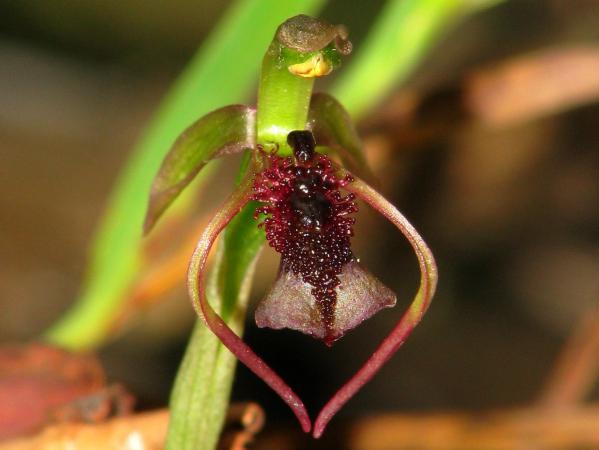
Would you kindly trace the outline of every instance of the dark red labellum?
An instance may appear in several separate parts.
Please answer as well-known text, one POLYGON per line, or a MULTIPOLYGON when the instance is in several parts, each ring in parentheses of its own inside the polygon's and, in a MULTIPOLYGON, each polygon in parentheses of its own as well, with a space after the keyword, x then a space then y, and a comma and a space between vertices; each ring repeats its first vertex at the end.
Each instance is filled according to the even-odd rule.
MULTIPOLYGON (((340 179, 336 174, 334 164, 327 156, 316 153, 314 137, 310 131, 294 131, 288 135, 288 141, 294 152, 294 157, 280 157, 275 154, 268 155, 269 167, 257 176, 254 183, 254 199, 266 204, 257 209, 256 216, 263 214, 267 216, 260 225, 265 229, 267 239, 271 247, 281 254, 281 273, 287 279, 306 283, 311 286, 310 292, 314 299, 320 326, 303 328, 290 326, 322 339, 329 346, 342 335, 345 329, 336 325, 338 290, 341 284, 340 275, 348 263, 356 261, 350 247, 355 219, 350 215, 357 211, 354 194, 342 195, 340 189, 352 181, 351 175, 340 179)), ((263 325, 277 328, 276 324, 265 317, 263 308, 257 315, 263 325)), ((385 307, 395 303, 395 296, 385 295, 385 307)), ((284 300, 280 300, 280 307, 284 306, 284 300)), ((290 312, 288 304, 284 309, 290 312)), ((305 322, 306 318, 297 318, 305 322)))

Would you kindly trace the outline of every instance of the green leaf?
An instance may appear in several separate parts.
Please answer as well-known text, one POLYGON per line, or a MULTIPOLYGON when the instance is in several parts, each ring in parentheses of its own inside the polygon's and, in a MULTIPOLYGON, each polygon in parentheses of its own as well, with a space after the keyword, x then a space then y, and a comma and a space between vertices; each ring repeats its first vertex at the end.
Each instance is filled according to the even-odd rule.
POLYGON ((439 39, 448 28, 467 15, 499 3, 504 0, 388 0, 381 11, 377 20, 347 69, 342 74, 332 89, 332 94, 341 101, 354 117, 360 117, 379 102, 394 87, 404 82, 428 54, 431 47, 437 43, 439 39))
POLYGON ((331 95, 324 93, 317 93, 312 96, 310 105, 308 126, 314 133, 317 145, 330 147, 339 155, 345 167, 353 173, 369 181, 375 178, 369 168, 363 152, 361 141, 349 114, 341 104, 331 95))
POLYGON ((215 110, 201 118, 183 132, 176 141, 165 158, 152 184, 148 209, 144 224, 144 232, 148 233, 157 220, 183 190, 209 161, 218 156, 240 152, 255 145, 255 109, 244 105, 232 105, 215 110))

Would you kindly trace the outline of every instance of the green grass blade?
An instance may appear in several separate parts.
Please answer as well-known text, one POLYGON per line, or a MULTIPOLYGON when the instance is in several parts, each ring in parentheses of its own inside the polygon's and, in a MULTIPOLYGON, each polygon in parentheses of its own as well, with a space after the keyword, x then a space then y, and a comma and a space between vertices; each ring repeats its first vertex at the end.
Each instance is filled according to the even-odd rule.
POLYGON ((349 66, 340 76, 331 92, 354 117, 359 117, 380 101, 395 85, 403 83, 427 54, 431 47, 448 27, 467 14, 498 3, 503 0, 388 0, 367 38, 357 50, 349 66))

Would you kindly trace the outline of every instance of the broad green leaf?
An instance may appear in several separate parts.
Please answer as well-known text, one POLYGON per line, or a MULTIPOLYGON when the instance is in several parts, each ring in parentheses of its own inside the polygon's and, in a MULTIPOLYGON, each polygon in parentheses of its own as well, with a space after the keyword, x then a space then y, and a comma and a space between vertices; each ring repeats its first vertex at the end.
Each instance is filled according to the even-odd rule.
POLYGON ((148 209, 144 224, 144 233, 149 232, 157 220, 183 190, 206 164, 215 157, 240 152, 246 148, 252 148, 255 143, 255 109, 244 105, 232 105, 215 110, 203 117, 190 126, 180 135, 163 161, 152 185, 148 209))
POLYGON ((374 178, 369 168, 362 149, 362 144, 349 113, 345 109, 334 97, 325 93, 316 93, 311 98, 308 124, 315 136, 317 145, 326 146, 334 149, 341 159, 345 167, 353 173, 372 182, 374 178))

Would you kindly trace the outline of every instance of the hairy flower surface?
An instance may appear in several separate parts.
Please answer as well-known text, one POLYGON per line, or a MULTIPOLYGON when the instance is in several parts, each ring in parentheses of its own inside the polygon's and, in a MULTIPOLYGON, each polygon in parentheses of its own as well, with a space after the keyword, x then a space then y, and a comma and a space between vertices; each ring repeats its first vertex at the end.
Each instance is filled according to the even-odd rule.
POLYGON ((339 190, 354 180, 351 175, 338 176, 331 160, 326 156, 315 152, 315 143, 311 131, 295 131, 289 134, 288 142, 294 151, 294 157, 280 157, 275 154, 267 155, 269 166, 257 175, 254 182, 254 199, 266 204, 255 211, 257 219, 261 214, 267 216, 260 224, 265 230, 268 242, 281 256, 280 274, 271 292, 257 308, 256 321, 259 327, 290 328, 312 335, 330 345, 347 331, 381 309, 395 304, 395 295, 359 265, 350 248, 355 220, 351 215, 358 210, 354 194, 343 195, 339 190))

